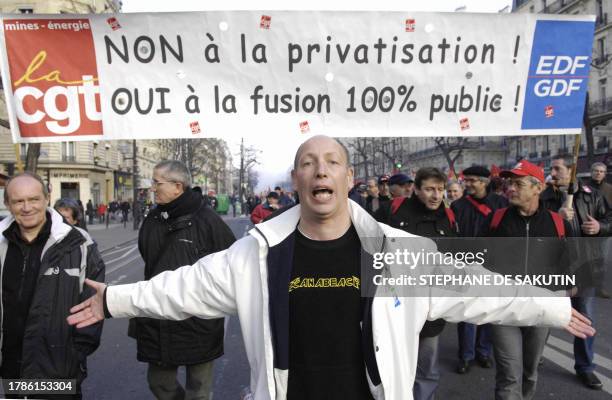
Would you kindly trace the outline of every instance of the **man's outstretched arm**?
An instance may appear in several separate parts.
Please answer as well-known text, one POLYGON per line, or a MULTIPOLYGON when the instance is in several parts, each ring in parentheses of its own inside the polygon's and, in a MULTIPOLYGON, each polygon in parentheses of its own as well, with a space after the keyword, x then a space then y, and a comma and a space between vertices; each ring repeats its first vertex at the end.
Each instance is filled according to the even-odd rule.
MULTIPOLYGON (((562 328, 577 337, 584 338, 595 335, 596 331, 591 325, 590 320, 571 307, 568 297, 476 297, 470 298, 448 297, 432 297, 431 302, 432 306, 428 319, 442 318, 452 322, 464 321, 477 324, 489 323, 522 326, 541 326, 562 328)), ((545 291, 539 288, 530 288, 534 290, 538 289, 545 291)))
POLYGON ((105 319, 104 305, 104 297, 107 286, 108 285, 87 279, 86 278, 85 283, 86 284, 95 290, 95 294, 83 302, 75 306, 70 309, 71 315, 66 319, 70 325, 76 325, 77 328, 81 328, 89 326, 105 319))
POLYGON ((239 279, 232 273, 229 266, 231 257, 227 250, 206 256, 193 265, 182 267, 174 271, 167 271, 156 276, 150 280, 131 284, 108 287, 100 283, 86 280, 86 284, 95 289, 95 295, 70 309, 72 314, 68 319, 69 324, 79 327, 88 326, 107 317, 130 317, 139 316, 159 319, 180 320, 195 316, 201 318, 217 318, 236 313, 236 299, 235 280, 239 279))

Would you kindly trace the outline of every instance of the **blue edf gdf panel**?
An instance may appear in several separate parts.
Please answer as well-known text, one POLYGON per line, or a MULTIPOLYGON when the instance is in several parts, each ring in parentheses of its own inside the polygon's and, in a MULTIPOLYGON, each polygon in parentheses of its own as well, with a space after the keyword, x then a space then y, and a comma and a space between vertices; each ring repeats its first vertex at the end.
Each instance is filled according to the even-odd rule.
POLYGON ((521 129, 556 129, 581 128, 588 82, 594 32, 594 22, 572 21, 541 21, 536 23, 528 76, 526 87, 521 129))

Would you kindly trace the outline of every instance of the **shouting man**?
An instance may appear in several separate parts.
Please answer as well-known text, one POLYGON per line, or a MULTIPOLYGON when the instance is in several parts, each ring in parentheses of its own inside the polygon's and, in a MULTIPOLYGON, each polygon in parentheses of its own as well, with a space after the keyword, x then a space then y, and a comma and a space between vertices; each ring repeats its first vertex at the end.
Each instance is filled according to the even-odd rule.
POLYGON ((565 327, 569 332, 582 337, 594 334, 586 319, 571 308, 569 299, 559 297, 541 298, 509 297, 483 298, 468 290, 465 297, 361 297, 361 254, 401 251, 398 240, 384 240, 395 237, 410 237, 416 241, 413 251, 423 245, 435 248, 432 241, 377 223, 366 211, 347 198, 354 179, 346 148, 333 138, 315 135, 297 149, 292 175, 293 187, 299 193, 300 204, 259 225, 227 250, 210 255, 176 271, 162 274, 148 281, 111 287, 91 282, 98 294, 74 308, 69 322, 80 328, 109 317, 147 316, 156 318, 181 319, 190 317, 213 318, 236 313, 239 317, 251 372, 250 388, 256 399, 377 399, 398 400, 412 399, 412 388, 416 371, 419 332, 426 320, 444 318, 451 321, 466 320, 475 323, 495 322, 509 324, 565 327))

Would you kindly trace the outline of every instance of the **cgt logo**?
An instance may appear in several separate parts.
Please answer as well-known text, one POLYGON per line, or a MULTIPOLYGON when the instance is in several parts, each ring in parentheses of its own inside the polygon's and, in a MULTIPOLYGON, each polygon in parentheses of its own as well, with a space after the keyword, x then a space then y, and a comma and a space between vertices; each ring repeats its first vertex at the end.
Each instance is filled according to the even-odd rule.
POLYGON ((102 119, 95 53, 89 20, 85 19, 29 20, 4 20, 4 29, 15 108, 21 137, 46 137, 53 136, 102 135, 102 119))

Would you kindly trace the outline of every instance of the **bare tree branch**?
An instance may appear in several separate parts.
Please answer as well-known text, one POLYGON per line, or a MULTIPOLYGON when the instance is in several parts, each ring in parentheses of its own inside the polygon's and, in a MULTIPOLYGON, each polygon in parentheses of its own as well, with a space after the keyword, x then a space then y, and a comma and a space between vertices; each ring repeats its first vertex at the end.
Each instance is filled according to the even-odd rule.
POLYGON ((445 158, 451 170, 456 173, 454 166, 456 161, 461 155, 464 149, 468 144, 468 138, 464 137, 436 137, 434 140, 437 146, 440 150, 445 158))

